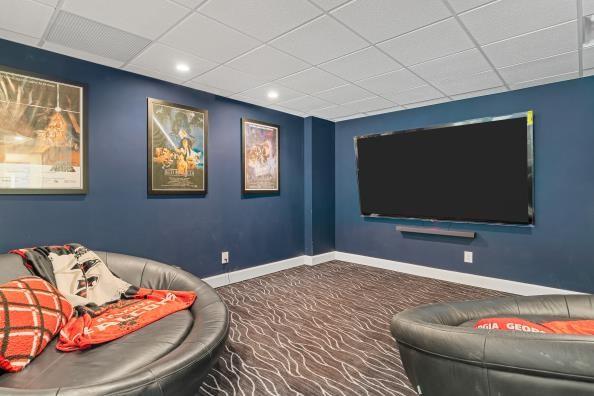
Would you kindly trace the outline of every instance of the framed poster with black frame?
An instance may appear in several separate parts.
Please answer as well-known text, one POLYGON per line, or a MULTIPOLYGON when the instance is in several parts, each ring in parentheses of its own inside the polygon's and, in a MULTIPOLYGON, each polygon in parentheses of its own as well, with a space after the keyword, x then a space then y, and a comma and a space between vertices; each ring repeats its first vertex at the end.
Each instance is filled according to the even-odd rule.
POLYGON ((242 147, 241 151, 242 171, 242 194, 271 194, 280 193, 280 128, 278 125, 245 118, 242 118, 241 123, 242 137, 241 141, 242 147))
POLYGON ((0 194, 54 195, 77 194, 86 194, 88 190, 88 134, 86 110, 87 85, 26 71, 0 66, 0 194))
POLYGON ((208 111, 167 101, 148 98, 148 124, 147 128, 148 140, 148 165, 148 195, 205 195, 207 191, 207 149, 208 127, 208 111))

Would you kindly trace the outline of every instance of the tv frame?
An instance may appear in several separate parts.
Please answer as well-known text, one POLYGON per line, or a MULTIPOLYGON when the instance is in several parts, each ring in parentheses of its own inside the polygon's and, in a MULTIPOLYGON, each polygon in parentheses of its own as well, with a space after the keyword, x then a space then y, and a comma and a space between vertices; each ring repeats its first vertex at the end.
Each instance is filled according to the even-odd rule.
POLYGON ((357 185, 359 196, 359 209, 362 217, 367 218, 381 218, 403 220, 415 220, 428 221, 436 223, 480 224, 513 226, 522 227, 534 227, 535 222, 534 191, 534 110, 527 111, 499 116, 484 117, 457 122, 438 124, 425 127, 410 129, 355 136, 353 137, 355 153, 357 185), (484 123, 511 119, 516 118, 527 118, 527 175, 529 192, 528 203, 528 223, 503 222, 499 221, 467 220, 455 220, 425 217, 418 217, 390 216, 373 213, 369 214, 365 214, 362 210, 360 189, 359 186, 359 167, 358 148, 357 144, 360 139, 364 139, 403 133, 421 133, 425 131, 464 125, 484 123))

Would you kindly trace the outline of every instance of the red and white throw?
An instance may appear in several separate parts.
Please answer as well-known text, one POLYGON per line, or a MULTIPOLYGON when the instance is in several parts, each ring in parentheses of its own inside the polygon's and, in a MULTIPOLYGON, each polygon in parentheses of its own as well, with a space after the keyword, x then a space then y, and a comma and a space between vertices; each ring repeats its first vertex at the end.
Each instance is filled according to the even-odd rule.
POLYGON ((184 291, 155 290, 133 286, 114 275, 103 261, 92 251, 81 245, 70 244, 62 246, 50 246, 15 250, 11 252, 22 257, 27 268, 35 275, 42 277, 55 286, 75 307, 78 315, 69 320, 60 333, 57 349, 67 352, 84 349, 122 337, 170 314, 190 307, 196 299, 196 293, 184 291))

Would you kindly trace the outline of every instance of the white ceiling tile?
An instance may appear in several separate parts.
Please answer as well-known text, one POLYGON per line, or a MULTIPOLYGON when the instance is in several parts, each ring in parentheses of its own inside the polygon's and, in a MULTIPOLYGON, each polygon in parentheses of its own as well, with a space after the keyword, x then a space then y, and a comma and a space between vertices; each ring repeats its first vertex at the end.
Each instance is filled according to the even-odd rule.
POLYGON ((188 9, 175 3, 165 0, 103 0, 99 1, 93 0, 66 0, 62 6, 63 10, 79 15, 84 17, 146 38, 155 39, 175 24, 188 13, 188 9))
POLYGON ((344 4, 350 0, 313 0, 313 2, 327 11, 337 7, 340 5, 344 4))
POLYGON ((268 106, 268 108, 272 109, 286 113, 298 116, 304 118, 308 116, 308 114, 300 111, 295 110, 278 105, 271 105, 273 106, 268 106))
POLYGON ((394 37, 451 16, 449 11, 442 1, 422 0, 357 0, 332 12, 332 14, 372 42, 377 42, 394 37))
POLYGON ((270 102, 263 100, 256 99, 243 94, 238 94, 230 96, 232 100, 233 99, 263 107, 268 107, 272 105, 270 102))
POLYGON ((473 91, 482 90, 502 86, 503 82, 493 70, 467 76, 463 76, 445 80, 437 81, 434 83, 437 87, 448 95, 455 95, 473 91))
POLYGON ((185 6, 192 9, 196 8, 199 5, 208 0, 174 0, 175 2, 185 6))
POLYGON ((410 104, 403 106, 407 109, 422 107, 439 104, 442 103, 448 102, 451 100, 448 98, 439 98, 441 99, 437 99, 426 101, 410 104))
POLYGON ((311 68, 292 75, 288 76, 277 81, 280 84, 299 91, 310 94, 338 87, 346 84, 346 82, 338 77, 317 68, 311 68))
POLYGON ((516 37, 484 46, 483 50, 497 68, 531 61, 563 53, 577 50, 577 22, 570 22, 516 37))
POLYGON ((318 64, 341 56, 365 47, 368 45, 365 41, 333 19, 327 16, 323 16, 277 39, 273 40, 270 44, 275 47, 313 64, 318 64))
POLYGON ((268 108, 282 112, 298 116, 303 118, 307 116, 307 113, 302 112, 298 111, 288 108, 278 105, 270 105, 272 106, 267 106, 268 108))
POLYGON ((473 43, 454 17, 446 20, 406 34, 379 44, 378 46, 402 63, 408 66, 469 49, 474 47, 473 43))
POLYGON ((449 2, 455 11, 456 13, 460 13, 486 4, 490 2, 497 1, 495 0, 449 0, 449 2))
POLYGON ((93 54, 57 44, 49 42, 45 42, 42 48, 46 50, 58 53, 75 58, 81 59, 87 61, 104 65, 111 67, 118 68, 122 66, 124 62, 93 54))
POLYGON ((253 76, 225 66, 221 66, 204 74, 192 80, 193 83, 202 84, 234 93, 238 93, 261 85, 269 81, 262 78, 253 76))
POLYGON ((302 93, 293 90, 275 83, 269 83, 246 91, 241 93, 241 95, 252 98, 265 103, 278 103, 304 96, 302 93), (277 93, 279 97, 272 99, 268 97, 268 93, 272 91, 277 93))
POLYGON ((342 104, 358 100, 369 98, 374 96, 374 95, 363 89, 357 86, 349 84, 340 87, 325 91, 317 93, 315 96, 327 101, 337 104, 342 104))
POLYGON ((367 48, 320 65, 318 66, 349 81, 356 81, 403 68, 398 63, 374 47, 367 48))
POLYGON ((58 5, 59 1, 60 0, 35 0, 38 2, 43 3, 49 5, 53 7, 56 7, 58 5))
POLYGON ((583 51, 583 68, 585 69, 594 68, 594 46, 592 47, 584 48, 583 51))
POLYGON ((558 82, 573 79, 579 78, 579 72, 571 72, 563 74, 547 77, 545 78, 522 82, 517 84, 512 84, 511 87, 513 89, 519 89, 558 82))
POLYGON ((471 49, 456 54, 426 62, 412 67, 411 69, 427 80, 433 81, 470 75, 491 69, 489 64, 481 53, 476 49, 471 49))
POLYGON ((392 101, 401 105, 440 98, 444 96, 443 94, 436 89, 428 85, 423 86, 395 93, 387 93, 382 95, 392 101))
POLYGON ((234 26, 239 30, 260 40, 267 41, 296 27, 322 13, 320 9, 305 0, 210 0, 203 6, 198 11, 230 26, 234 26))
POLYGON ((184 85, 189 87, 195 89, 206 92, 211 93, 216 95, 229 97, 233 95, 234 93, 235 92, 228 91, 214 87, 210 86, 206 84, 199 83, 195 81, 191 81, 184 83, 184 85))
POLYGON ((182 84, 183 80, 170 75, 166 75, 153 70, 147 69, 139 66, 133 65, 127 65, 122 69, 134 73, 146 76, 165 81, 171 82, 177 84, 182 84))
POLYGON ((406 69, 402 69, 397 71, 392 72, 360 81, 357 84, 364 88, 369 90, 377 94, 381 94, 401 91, 421 86, 427 83, 406 69))
POLYGON ((369 116, 374 115, 385 114, 403 110, 405 108, 401 106, 395 106, 393 107, 392 107, 375 111, 368 112, 365 114, 369 116))
POLYGON ((365 117, 365 114, 361 113, 357 113, 359 114, 354 114, 349 116, 343 117, 334 118, 332 121, 334 122, 338 122, 350 120, 360 118, 365 117))
POLYGON ((460 18, 480 44, 485 44, 508 38, 571 20, 576 19, 577 11, 575 0, 500 0, 462 14, 460 18))
POLYGON ((325 108, 332 106, 332 103, 323 100, 313 96, 304 96, 299 98, 281 102, 280 101, 279 105, 295 110, 303 112, 308 113, 314 110, 325 108))
POLYGON ((522 82, 574 72, 578 71, 578 55, 576 51, 569 53, 531 62, 522 64, 499 69, 500 75, 510 84, 517 84, 522 82))
POLYGON ((192 53, 200 57, 217 62, 225 62, 259 45, 258 41, 199 14, 194 14, 173 29, 160 39, 160 41, 173 47, 188 52, 192 53))
POLYGON ((0 28, 0 38, 30 46, 37 46, 40 39, 38 38, 6 30, 0 28))
POLYGON ((0 27, 4 30, 6 30, 32 37, 40 38, 43 34, 50 19, 54 11, 54 8, 29 0, 0 0, 0 27))
POLYGON ((350 103, 348 103, 341 106, 345 109, 352 110, 353 113, 365 113, 370 111, 374 111, 388 108, 392 107, 396 104, 384 98, 378 97, 373 97, 350 103))
POLYGON ((585 15, 585 16, 594 14, 594 0, 582 0, 583 11, 583 15, 585 15))
POLYGON ((228 63, 228 66, 247 73, 263 78, 274 80, 297 72, 309 68, 308 64, 296 58, 281 52, 269 46, 262 46, 228 63))
POLYGON ((131 61, 131 64, 147 69, 153 70, 164 75, 169 75, 177 79, 188 80, 194 76, 201 74, 217 66, 217 64, 159 43, 154 43, 138 56, 131 61), (181 72, 176 70, 177 64, 185 64, 191 69, 186 72, 181 72))
POLYGON ((493 88, 482 90, 464 93, 464 94, 454 95, 451 97, 455 100, 459 100, 489 95, 508 91, 507 88, 503 87, 496 87, 498 88, 493 88))
POLYGON ((317 110, 311 113, 318 117, 332 120, 332 119, 344 117, 356 114, 352 109, 344 108, 341 106, 333 106, 326 108, 317 110))

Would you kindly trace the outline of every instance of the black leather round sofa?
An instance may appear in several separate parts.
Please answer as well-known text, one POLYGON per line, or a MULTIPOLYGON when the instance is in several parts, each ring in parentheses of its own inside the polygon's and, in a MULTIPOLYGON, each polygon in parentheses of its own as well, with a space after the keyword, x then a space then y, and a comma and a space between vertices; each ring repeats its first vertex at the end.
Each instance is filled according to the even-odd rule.
MULTIPOLYGON (((216 292, 206 283, 189 273, 178 268, 150 260, 114 253, 96 252, 116 275, 132 284, 147 288, 195 291, 198 299, 189 310, 177 312, 115 341, 84 351, 62 353, 55 349, 55 338, 32 363, 19 373, 4 373, 0 375, 0 395, 194 395, 222 351, 228 334, 229 321, 227 308, 216 292)), ((0 255, 0 284, 29 274, 17 255, 0 255)))
POLYGON ((391 325, 392 334, 396 338, 405 370, 414 388, 420 395, 437 396, 561 396, 566 395, 579 396, 594 395, 594 336, 527 333, 480 329, 474 329, 467 323, 482 318, 499 316, 527 318, 582 319, 594 319, 594 298, 590 295, 548 295, 550 296, 508 297, 496 299, 428 305, 404 311, 394 316, 391 325))

